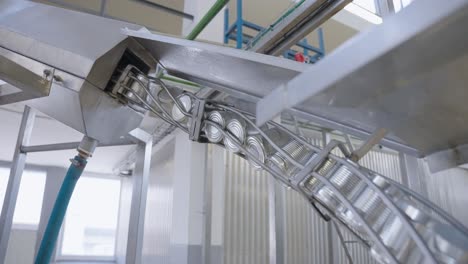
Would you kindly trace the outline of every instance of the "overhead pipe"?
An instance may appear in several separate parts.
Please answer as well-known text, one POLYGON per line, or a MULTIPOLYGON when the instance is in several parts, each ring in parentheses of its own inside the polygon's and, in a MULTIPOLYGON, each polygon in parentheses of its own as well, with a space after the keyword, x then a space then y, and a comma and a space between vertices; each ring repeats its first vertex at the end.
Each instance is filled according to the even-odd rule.
POLYGON ((211 21, 220 11, 229 1, 230 0, 217 0, 216 2, 209 10, 205 15, 197 24, 193 29, 188 35, 186 39, 190 40, 194 40, 201 32, 211 21))
POLYGON ((78 147, 78 155, 71 159, 71 163, 58 194, 41 242, 38 253, 35 260, 35 264, 49 264, 52 256, 63 221, 71 198, 75 187, 87 163, 87 159, 91 156, 98 142, 91 138, 85 136, 78 147))

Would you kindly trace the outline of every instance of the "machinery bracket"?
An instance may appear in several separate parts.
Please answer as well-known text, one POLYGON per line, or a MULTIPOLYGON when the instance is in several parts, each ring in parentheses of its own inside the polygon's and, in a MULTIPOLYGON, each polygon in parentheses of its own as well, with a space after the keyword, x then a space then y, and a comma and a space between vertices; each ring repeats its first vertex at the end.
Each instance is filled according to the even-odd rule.
POLYGON ((205 105, 206 101, 205 100, 197 99, 194 104, 193 111, 192 110, 193 116, 193 117, 190 124, 189 131, 189 139, 193 141, 200 142, 200 134, 202 127, 202 123, 204 115, 205 109, 205 105))

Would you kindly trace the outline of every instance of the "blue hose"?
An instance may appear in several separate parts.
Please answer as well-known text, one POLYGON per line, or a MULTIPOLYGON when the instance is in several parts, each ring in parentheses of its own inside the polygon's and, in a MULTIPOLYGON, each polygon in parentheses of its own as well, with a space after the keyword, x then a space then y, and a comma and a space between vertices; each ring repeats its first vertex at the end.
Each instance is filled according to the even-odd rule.
POLYGON ((61 187, 56 200, 50 217, 35 261, 35 264, 49 264, 63 221, 68 205, 77 182, 81 175, 87 163, 86 159, 77 155, 72 161, 61 187))

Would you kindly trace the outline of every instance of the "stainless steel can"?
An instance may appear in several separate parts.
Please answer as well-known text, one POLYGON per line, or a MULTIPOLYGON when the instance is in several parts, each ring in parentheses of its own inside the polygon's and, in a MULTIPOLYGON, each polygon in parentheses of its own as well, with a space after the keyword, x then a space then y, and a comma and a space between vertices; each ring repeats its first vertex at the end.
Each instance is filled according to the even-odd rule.
MULTIPOLYGON (((246 121, 236 116, 232 116, 228 121, 226 125, 226 130, 230 133, 238 140, 241 145, 243 145, 246 139, 247 135, 247 128, 246 121)), ((223 142, 225 146, 226 149, 230 151, 235 153, 240 152, 241 149, 229 138, 225 137, 223 142)))
MULTIPOLYGON (((185 94, 180 94, 176 99, 179 103, 184 109, 183 110, 187 112, 191 112, 192 108, 192 101, 191 97, 185 94)), ((183 123, 187 121, 188 121, 189 118, 183 113, 182 112, 176 104, 174 104, 171 111, 172 117, 175 121, 183 123)))
MULTIPOLYGON (((218 124, 222 129, 225 129, 227 122, 227 121, 232 115, 233 114, 222 111, 213 111, 209 113, 208 114, 206 118, 206 119, 213 122, 218 124)), ((213 143, 218 143, 222 141, 224 137, 222 133, 219 129, 215 127, 210 125, 206 125, 204 129, 205 133, 206 136, 209 141, 213 143)))
MULTIPOLYGON (((276 151, 274 147, 261 135, 256 131, 255 135, 250 135, 253 134, 249 132, 249 135, 246 140, 246 149, 254 156, 263 164, 266 164, 268 157, 272 156, 276 151)), ((283 148, 290 140, 290 136, 282 131, 276 128, 271 128, 262 131, 280 148, 283 148)), ((262 168, 258 163, 248 156, 247 157, 248 161, 252 167, 258 170, 262 168)))

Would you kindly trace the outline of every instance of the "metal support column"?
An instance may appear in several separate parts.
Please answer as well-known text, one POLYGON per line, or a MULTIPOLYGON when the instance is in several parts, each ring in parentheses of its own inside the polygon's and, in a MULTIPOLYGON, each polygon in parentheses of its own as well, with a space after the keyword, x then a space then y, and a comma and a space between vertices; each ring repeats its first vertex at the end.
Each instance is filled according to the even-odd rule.
POLYGON ((206 214, 210 215, 209 203, 205 203, 207 198, 205 194, 207 174, 206 164, 207 156, 207 145, 189 141, 186 134, 179 130, 175 142, 173 190, 173 197, 172 216, 173 222, 171 231, 170 246, 170 259, 171 263, 185 264, 194 263, 206 263, 204 257, 208 258, 209 251, 206 247, 211 246, 203 243, 209 243, 206 232, 208 227, 206 223, 207 218, 206 214))
POLYGON ((152 149, 152 138, 150 134, 145 139, 141 138, 137 146, 135 167, 132 176, 132 194, 129 225, 127 240, 126 259, 125 263, 130 264, 137 264, 141 263, 143 237, 145 213, 146 207, 148 184, 150 170, 152 149))
POLYGON ((4 263, 7 251, 14 213, 21 180, 26 161, 27 154, 21 151, 21 147, 28 144, 29 142, 32 131, 35 118, 35 111, 26 105, 24 111, 22 118, 16 146, 13 159, 12 165, 9 176, 6 192, 0 217, 0 263, 4 263))
MULTIPOLYGON (((334 264, 334 245, 333 226, 332 221, 328 221, 327 224, 327 234, 328 240, 327 238, 328 244, 328 259, 330 264, 334 264)), ((326 131, 322 131, 322 143, 324 148, 326 147, 330 140, 330 136, 326 131)))
POLYGON ((241 49, 242 48, 243 40, 243 29, 242 10, 242 0, 237 0, 237 11, 236 30, 236 47, 237 49, 241 49))
POLYGON ((285 191, 283 186, 272 177, 268 177, 268 184, 269 224, 269 264, 283 264, 285 260, 284 256, 285 250, 285 191))
POLYGON ((229 40, 229 34, 227 34, 230 25, 229 24, 229 8, 226 7, 225 9, 224 20, 224 25, 223 40, 224 44, 227 44, 229 40))

